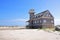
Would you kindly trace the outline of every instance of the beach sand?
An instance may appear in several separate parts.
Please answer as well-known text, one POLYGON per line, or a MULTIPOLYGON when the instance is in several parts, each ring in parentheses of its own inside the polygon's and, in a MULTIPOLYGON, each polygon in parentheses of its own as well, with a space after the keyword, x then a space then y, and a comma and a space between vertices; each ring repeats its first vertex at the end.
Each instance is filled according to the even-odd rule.
POLYGON ((36 29, 23 29, 19 30, 0 30, 0 40, 60 40, 60 32, 54 31, 56 32, 50 32, 42 30, 36 29))

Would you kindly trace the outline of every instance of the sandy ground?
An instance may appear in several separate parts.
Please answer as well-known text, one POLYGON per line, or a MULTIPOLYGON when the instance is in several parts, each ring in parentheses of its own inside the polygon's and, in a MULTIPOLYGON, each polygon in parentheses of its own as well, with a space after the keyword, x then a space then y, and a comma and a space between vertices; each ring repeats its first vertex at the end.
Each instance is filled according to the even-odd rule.
POLYGON ((19 30, 0 30, 0 40, 60 40, 60 32, 54 31, 56 32, 48 32, 43 30, 35 29, 23 29, 19 30))

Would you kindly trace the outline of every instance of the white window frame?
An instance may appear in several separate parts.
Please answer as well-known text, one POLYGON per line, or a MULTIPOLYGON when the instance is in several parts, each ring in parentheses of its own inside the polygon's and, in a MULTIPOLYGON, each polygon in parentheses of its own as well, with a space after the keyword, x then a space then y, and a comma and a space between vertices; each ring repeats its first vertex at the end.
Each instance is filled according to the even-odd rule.
POLYGON ((54 23, 53 19, 52 21, 51 19, 51 23, 54 23))
POLYGON ((39 23, 39 20, 37 20, 37 23, 39 23))
POLYGON ((36 25, 36 20, 34 22, 36 25))
POLYGON ((45 23, 48 21, 44 20, 42 21, 45 23))
POLYGON ((41 19, 39 22, 41 23, 41 19))

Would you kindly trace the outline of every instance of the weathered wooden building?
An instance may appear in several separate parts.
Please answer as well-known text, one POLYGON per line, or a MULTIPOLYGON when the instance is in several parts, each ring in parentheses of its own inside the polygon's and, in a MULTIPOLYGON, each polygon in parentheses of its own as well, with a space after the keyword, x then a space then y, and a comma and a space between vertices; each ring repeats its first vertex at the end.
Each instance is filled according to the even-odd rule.
POLYGON ((53 28, 54 26, 54 18, 50 12, 49 11, 49 10, 44 11, 40 13, 36 14, 35 13, 34 9, 30 9, 29 12, 30 18, 29 16, 30 19, 28 21, 29 25, 28 23, 28 28, 53 28))

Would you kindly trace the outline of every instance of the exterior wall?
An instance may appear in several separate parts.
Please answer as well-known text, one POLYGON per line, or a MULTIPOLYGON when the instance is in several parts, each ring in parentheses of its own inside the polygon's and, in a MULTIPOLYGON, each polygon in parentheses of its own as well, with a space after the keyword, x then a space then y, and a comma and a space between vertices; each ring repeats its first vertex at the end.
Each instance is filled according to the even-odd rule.
POLYGON ((39 29, 39 27, 46 28, 53 28, 54 26, 54 19, 42 18, 40 19, 34 19, 34 20, 30 22, 30 25, 34 26, 38 26, 39 29), (46 22, 44 22, 45 19, 46 22), (51 21, 52 19, 53 23, 51 21), (35 22, 36 20, 36 24, 35 22))
POLYGON ((54 19, 44 18, 42 20, 42 27, 45 28, 53 28, 54 26, 54 19), (45 19, 45 23, 44 21, 45 19), (52 22, 51 23, 51 21, 52 21, 52 22))

